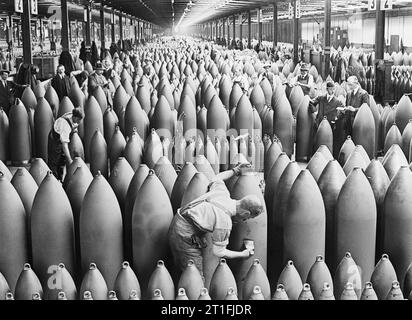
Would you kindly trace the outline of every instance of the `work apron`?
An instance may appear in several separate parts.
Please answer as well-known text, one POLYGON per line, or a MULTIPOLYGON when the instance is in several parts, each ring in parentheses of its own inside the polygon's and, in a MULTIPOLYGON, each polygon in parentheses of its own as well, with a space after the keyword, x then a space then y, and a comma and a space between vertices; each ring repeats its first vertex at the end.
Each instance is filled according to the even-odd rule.
MULTIPOLYGON (((59 179, 61 180, 63 173, 63 168, 65 165, 65 158, 62 145, 60 138, 60 134, 55 131, 53 126, 48 136, 48 165, 53 174, 59 179)), ((73 133, 73 126, 71 122, 67 117, 63 117, 67 122, 70 126, 73 133)), ((72 134, 71 132, 70 136, 71 138, 72 134)))
MULTIPOLYGON (((308 76, 304 79, 300 76, 299 75, 298 80, 299 82, 303 84, 307 85, 309 81, 309 76, 308 76)), ((311 88, 303 87, 301 85, 301 87, 303 91, 304 95, 309 95, 310 89, 311 88)))
POLYGON ((178 209, 169 233, 169 240, 176 267, 177 265, 182 272, 186 267, 189 260, 193 260, 195 264, 203 277, 203 263, 202 250, 207 247, 207 242, 205 238, 206 233, 198 233, 194 232, 193 223, 184 217, 185 212, 190 209, 192 209, 202 203, 208 202, 222 210, 230 216, 229 212, 224 207, 219 204, 211 202, 209 198, 196 201, 192 202, 183 208, 178 209), (188 224, 190 224, 191 228, 188 228, 188 224))

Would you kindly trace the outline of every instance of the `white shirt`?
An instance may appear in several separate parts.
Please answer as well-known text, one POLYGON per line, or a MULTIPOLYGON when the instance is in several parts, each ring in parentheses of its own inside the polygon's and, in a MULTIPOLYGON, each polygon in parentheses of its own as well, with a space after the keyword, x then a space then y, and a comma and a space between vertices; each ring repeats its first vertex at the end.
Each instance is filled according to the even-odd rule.
MULTIPOLYGON (((54 130, 60 135, 60 139, 62 143, 69 143, 70 141, 70 135, 72 131, 72 127, 69 124, 67 120, 62 117, 61 117, 57 119, 54 124, 54 130)), ((71 117, 71 112, 70 115, 71 117)))
POLYGON ((333 95, 331 95, 327 94, 327 101, 329 102, 333 99, 333 95))

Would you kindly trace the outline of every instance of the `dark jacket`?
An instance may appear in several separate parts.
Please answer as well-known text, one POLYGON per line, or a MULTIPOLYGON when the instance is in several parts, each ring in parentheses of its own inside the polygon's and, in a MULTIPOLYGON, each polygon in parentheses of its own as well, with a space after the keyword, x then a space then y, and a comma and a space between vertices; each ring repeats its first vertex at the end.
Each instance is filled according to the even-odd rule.
POLYGON ((345 117, 345 128, 346 136, 351 135, 352 135, 352 132, 353 122, 355 118, 356 114, 358 110, 362 105, 364 103, 368 104, 369 107, 369 95, 366 91, 361 88, 360 87, 355 95, 353 93, 349 93, 346 98, 346 106, 351 106, 355 108, 355 112, 346 112, 345 117))
POLYGON ((316 122, 316 124, 317 128, 325 116, 330 123, 332 122, 330 121, 335 121, 337 117, 337 110, 335 110, 339 107, 344 107, 342 103, 334 96, 333 97, 329 103, 326 95, 323 96, 320 96, 316 98, 312 105, 310 105, 309 109, 312 113, 316 111, 318 111, 315 122, 316 122), (317 109, 316 107, 317 104, 317 109))
POLYGON ((59 64, 63 64, 61 65, 65 66, 65 72, 68 77, 71 73, 71 72, 76 70, 73 59, 69 51, 63 51, 60 56, 59 60, 59 64))
POLYGON ((25 87, 25 85, 30 85, 33 91, 34 88, 37 84, 37 78, 38 68, 36 65, 24 63, 21 63, 18 69, 18 71, 14 79, 15 90, 14 95, 17 98, 21 98, 25 87))
POLYGON ((87 59, 86 48, 85 43, 86 42, 82 41, 80 50, 79 57, 83 62, 84 63, 86 63, 87 59))
POLYGON ((9 109, 11 104, 13 104, 14 96, 14 91, 17 85, 13 82, 9 81, 6 81, 7 84, 5 88, 2 81, 0 81, 0 107, 8 114, 9 109))
POLYGON ((59 75, 57 75, 51 80, 51 83, 52 87, 55 89, 60 101, 64 96, 68 96, 71 88, 70 81, 69 77, 65 75, 62 79, 59 75))
POLYGON ((364 103, 368 104, 369 106, 369 95, 366 91, 361 88, 360 87, 355 95, 353 95, 353 93, 348 94, 346 98, 346 106, 351 106, 355 108, 355 109, 359 109, 362 105, 364 103))

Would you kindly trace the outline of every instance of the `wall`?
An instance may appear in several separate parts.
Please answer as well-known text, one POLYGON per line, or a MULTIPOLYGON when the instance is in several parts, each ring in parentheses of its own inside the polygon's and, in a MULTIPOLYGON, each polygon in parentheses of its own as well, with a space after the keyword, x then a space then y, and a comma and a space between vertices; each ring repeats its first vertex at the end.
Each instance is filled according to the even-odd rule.
MULTIPOLYGON (((366 17, 362 14, 356 14, 349 17, 347 16, 332 16, 331 23, 332 27, 339 27, 348 30, 349 41, 359 45, 372 46, 375 42, 375 17, 366 17)), ((395 10, 391 15, 387 14, 385 21, 385 34, 386 44, 390 45, 390 35, 399 35, 403 42, 404 46, 408 47, 412 47, 412 32, 410 31, 412 27, 412 16, 400 11, 398 15, 395 10)), ((312 19, 312 21, 302 21, 302 40, 311 42, 315 36, 315 40, 318 34, 323 25, 323 21, 319 21, 320 25, 312 19)))
MULTIPOLYGON (((357 46, 372 47, 375 42, 375 16, 374 12, 358 12, 351 15, 336 15, 332 16, 331 24, 332 28, 338 27, 342 30, 348 30, 348 39, 350 43, 354 43, 357 46)), ((410 31, 412 26, 412 9, 386 11, 385 26, 385 33, 386 45, 390 44, 391 35, 399 35, 408 51, 412 51, 412 32, 410 31)), ((301 24, 300 32, 302 41, 311 44, 314 39, 317 40, 321 30, 324 27, 323 16, 320 15, 315 17, 306 17, 300 20, 301 24)), ((293 36, 293 28, 291 20, 278 20, 278 42, 292 42, 293 36)), ((268 41, 273 41, 272 22, 263 22, 262 29, 263 34, 262 39, 268 41)), ((254 22, 251 27, 252 38, 258 39, 258 25, 254 22)), ((246 22, 242 27, 242 37, 247 40, 248 32, 248 26, 246 22)), ((236 37, 239 38, 239 27, 237 24, 236 31, 236 37)), ((226 24, 225 36, 227 37, 227 26, 226 24)), ((232 31, 228 36, 232 37, 232 31)))

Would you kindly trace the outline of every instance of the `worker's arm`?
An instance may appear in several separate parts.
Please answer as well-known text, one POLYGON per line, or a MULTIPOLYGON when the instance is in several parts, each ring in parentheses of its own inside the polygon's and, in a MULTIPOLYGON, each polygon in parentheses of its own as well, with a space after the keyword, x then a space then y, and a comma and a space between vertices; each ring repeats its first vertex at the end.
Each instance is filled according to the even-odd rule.
POLYGON ((72 163, 72 160, 69 149, 68 144, 67 142, 62 142, 62 146, 64 154, 69 165, 70 164, 72 163))
POLYGON ((314 79, 313 76, 309 75, 307 87, 311 88, 312 87, 314 83, 314 79))
POLYGON ((233 259, 234 258, 247 258, 253 255, 253 251, 250 249, 246 249, 242 251, 236 251, 228 250, 226 247, 222 246, 213 245, 213 254, 218 257, 221 258, 233 259))
POLYGON ((75 70, 70 72, 70 76, 75 76, 81 73, 83 71, 81 70, 75 70))
POLYGON ((235 175, 236 173, 236 175, 240 174, 240 172, 241 168, 245 167, 249 167, 252 166, 248 163, 240 163, 234 168, 230 170, 225 171, 218 174, 211 180, 214 181, 220 180, 225 181, 229 179, 235 175))
POLYGON ((296 83, 302 87, 309 88, 311 88, 311 85, 302 83, 303 82, 298 82, 296 83))

